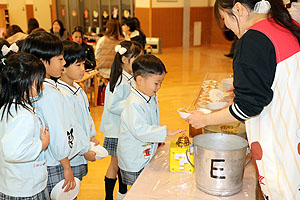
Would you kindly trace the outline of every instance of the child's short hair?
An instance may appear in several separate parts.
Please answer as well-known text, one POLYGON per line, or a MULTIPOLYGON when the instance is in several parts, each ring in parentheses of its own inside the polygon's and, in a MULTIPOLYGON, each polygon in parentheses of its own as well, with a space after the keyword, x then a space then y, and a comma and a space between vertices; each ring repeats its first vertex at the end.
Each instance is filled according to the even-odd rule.
POLYGON ((63 46, 62 42, 59 38, 52 34, 47 32, 37 32, 30 34, 24 41, 22 47, 22 51, 27 52, 33 54, 39 58, 48 62, 49 63, 51 58, 58 56, 63 54, 63 46))
POLYGON ((63 40, 64 54, 64 58, 66 62, 67 63, 63 66, 65 67, 69 67, 72 64, 76 62, 81 62, 85 60, 86 59, 86 55, 84 50, 78 43, 71 41, 65 40, 64 42, 63 40))
MULTIPOLYGON (((17 111, 17 105, 20 105, 26 109, 32 111, 29 107, 31 104, 29 96, 34 82, 36 83, 36 89, 38 94, 42 91, 42 87, 43 81, 46 75, 46 70, 44 64, 35 56, 31 54, 23 52, 19 52, 10 55, 6 60, 1 73, 0 74, 0 108, 4 107, 3 106, 9 110, 13 103, 15 103, 17 111)), ((3 119, 4 113, 2 113, 1 119, 3 119)))
POLYGON ((133 75, 136 80, 136 77, 140 75, 140 76, 144 77, 150 74, 158 74, 160 75, 165 72, 166 74, 167 72, 165 66, 161 60, 155 56, 150 54, 144 54, 146 55, 141 55, 137 57, 134 61, 132 65, 133 75))

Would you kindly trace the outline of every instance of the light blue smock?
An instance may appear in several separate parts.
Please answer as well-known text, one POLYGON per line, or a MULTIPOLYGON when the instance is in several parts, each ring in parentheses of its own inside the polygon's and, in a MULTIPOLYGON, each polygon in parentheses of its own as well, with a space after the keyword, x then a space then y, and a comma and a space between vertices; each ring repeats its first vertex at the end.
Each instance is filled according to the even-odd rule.
MULTIPOLYGON (((47 182, 47 170, 45 156, 42 150, 42 143, 40 139, 40 133, 41 123, 39 123, 38 119, 34 112, 27 110, 21 106, 18 106, 18 111, 15 110, 15 104, 12 104, 10 111, 12 116, 5 114, 2 120, 0 120, 0 192, 7 195, 15 197, 27 197, 35 195, 39 193, 46 188, 47 182)), ((4 111, 3 106, 0 111, 1 116, 4 111)), ((7 108, 4 112, 7 113, 7 108)))
POLYGON ((104 108, 101 120, 100 131, 102 131, 104 136, 110 138, 118 138, 120 127, 120 116, 125 106, 127 97, 128 97, 131 91, 131 85, 135 86, 135 82, 133 76, 128 73, 124 70, 123 69, 122 76, 122 80, 120 76, 115 87, 113 93, 109 90, 110 84, 107 85, 105 92, 105 97, 104 108))
POLYGON ((88 99, 84 91, 75 81, 73 86, 68 85, 67 83, 61 80, 58 80, 57 85, 60 90, 63 94, 66 100, 66 103, 69 107, 70 112, 72 116, 76 122, 77 126, 78 134, 80 136, 81 152, 70 161, 71 166, 77 166, 82 164, 86 164, 87 162, 83 155, 90 150, 90 137, 96 136, 96 132, 94 123, 89 111, 89 104, 88 99))
POLYGON ((137 90, 132 87, 132 91, 125 104, 125 107, 121 115, 121 121, 120 132, 118 142, 117 152, 118 158, 118 164, 121 169, 126 171, 133 172, 137 172, 144 168, 150 161, 156 152, 157 148, 159 142, 163 142, 166 140, 167 132, 167 126, 160 126, 160 119, 158 103, 157 99, 157 95, 153 97, 146 96, 137 90))
POLYGON ((44 120, 45 124, 49 129, 50 138, 50 142, 48 146, 45 150, 45 154, 47 162, 47 166, 56 166, 60 164, 59 161, 67 157, 71 160, 74 156, 78 154, 81 150, 79 143, 79 139, 76 135, 75 128, 75 120, 69 116, 71 113, 68 107, 65 103, 64 97, 57 87, 56 83, 53 80, 45 78, 44 82, 44 86, 43 95, 41 99, 34 103, 34 106, 38 115, 44 120))

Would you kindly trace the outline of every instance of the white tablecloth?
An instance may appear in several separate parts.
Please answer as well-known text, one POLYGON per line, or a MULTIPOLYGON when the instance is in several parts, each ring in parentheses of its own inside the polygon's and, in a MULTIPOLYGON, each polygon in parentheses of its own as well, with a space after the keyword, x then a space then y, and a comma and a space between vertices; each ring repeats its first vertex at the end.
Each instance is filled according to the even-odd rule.
POLYGON ((125 197, 124 200, 155 200, 159 199, 166 200, 181 200, 185 199, 216 200, 252 200, 256 199, 257 182, 255 169, 253 161, 245 168, 242 191, 235 195, 226 197, 220 197, 207 194, 203 192, 196 187, 195 178, 195 174, 182 173, 178 172, 169 172, 169 152, 170 142, 166 142, 164 146, 159 147, 155 156, 149 164, 143 171, 138 178, 125 197))

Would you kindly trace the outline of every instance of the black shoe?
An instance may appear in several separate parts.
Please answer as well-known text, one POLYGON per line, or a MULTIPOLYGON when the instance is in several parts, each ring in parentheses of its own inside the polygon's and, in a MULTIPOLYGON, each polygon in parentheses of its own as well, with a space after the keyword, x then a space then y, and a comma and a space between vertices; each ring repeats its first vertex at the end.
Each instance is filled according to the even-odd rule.
POLYGON ((231 58, 233 58, 233 54, 224 54, 224 56, 231 58))

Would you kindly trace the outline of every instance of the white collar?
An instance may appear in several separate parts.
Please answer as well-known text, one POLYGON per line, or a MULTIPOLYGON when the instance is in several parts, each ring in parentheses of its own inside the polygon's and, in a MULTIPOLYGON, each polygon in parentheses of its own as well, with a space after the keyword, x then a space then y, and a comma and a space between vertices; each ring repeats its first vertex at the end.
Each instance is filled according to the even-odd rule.
POLYGON ((128 82, 130 82, 133 78, 133 76, 124 70, 122 72, 123 77, 124 75, 128 82))
POLYGON ((80 89, 81 89, 79 85, 75 84, 75 83, 74 81, 73 87, 68 84, 65 82, 59 79, 57 82, 57 84, 58 84, 64 87, 70 91, 73 95, 76 95, 80 89))
POLYGON ((48 78, 45 78, 44 81, 44 83, 46 83, 55 88, 58 89, 57 87, 57 83, 53 80, 48 78))
MULTIPOLYGON (((144 94, 136 89, 137 88, 132 87, 132 90, 140 97, 144 100, 146 101, 146 103, 150 104, 150 102, 152 98, 153 97, 144 94)), ((156 96, 155 94, 154 99, 156 96)))

